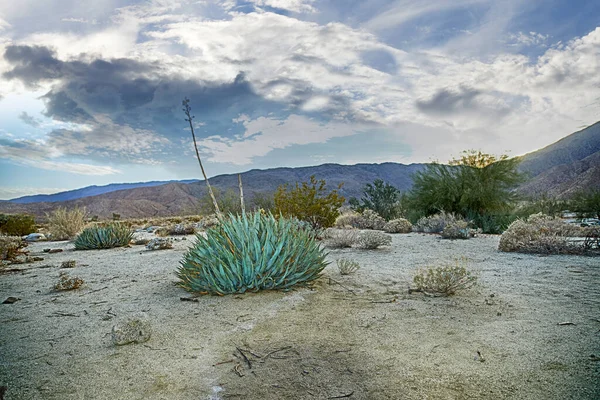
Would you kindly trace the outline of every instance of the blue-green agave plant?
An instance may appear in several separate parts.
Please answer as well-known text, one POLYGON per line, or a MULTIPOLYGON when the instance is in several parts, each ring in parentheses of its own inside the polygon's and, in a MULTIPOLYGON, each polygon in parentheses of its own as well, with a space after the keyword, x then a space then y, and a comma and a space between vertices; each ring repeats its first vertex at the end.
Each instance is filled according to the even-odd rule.
POLYGON ((104 249, 127 246, 133 237, 133 231, 123 224, 114 223, 106 226, 94 226, 84 229, 76 238, 74 242, 75 248, 77 250, 104 249))
POLYGON ((238 216, 230 215, 217 226, 206 231, 206 238, 198 233, 196 243, 184 256, 176 274, 180 280, 179 285, 189 291, 204 294, 212 294, 221 295, 269 289, 289 289, 293 286, 310 282, 318 278, 321 272, 328 264, 325 260, 326 254, 317 241, 313 232, 302 228, 296 219, 276 218, 271 215, 257 212, 238 216))

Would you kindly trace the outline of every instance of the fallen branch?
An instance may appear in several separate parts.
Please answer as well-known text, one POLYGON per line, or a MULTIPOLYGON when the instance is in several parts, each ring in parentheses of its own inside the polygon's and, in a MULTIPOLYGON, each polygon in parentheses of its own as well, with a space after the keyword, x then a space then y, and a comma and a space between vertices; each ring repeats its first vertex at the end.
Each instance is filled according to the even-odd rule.
POLYGON ((354 393, 354 391, 351 391, 350 393, 342 395, 337 396, 333 396, 327 398, 329 399, 332 399, 347 398, 351 397, 354 393))
POLYGON ((356 295, 356 293, 352 290, 348 288, 339 282, 334 280, 331 278, 329 278, 329 283, 331 286, 331 282, 335 283, 339 285, 343 288, 345 289, 354 295, 356 295))

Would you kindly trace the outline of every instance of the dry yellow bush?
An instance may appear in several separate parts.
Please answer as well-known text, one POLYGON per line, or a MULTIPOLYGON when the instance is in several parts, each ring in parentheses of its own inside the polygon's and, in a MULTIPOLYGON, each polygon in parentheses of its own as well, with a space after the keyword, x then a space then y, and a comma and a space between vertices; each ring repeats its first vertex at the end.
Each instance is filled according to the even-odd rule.
POLYGON ((52 240, 66 240, 74 237, 83 230, 86 224, 85 217, 86 217, 86 213, 85 209, 76 208, 71 210, 62 207, 55 210, 51 213, 47 214, 48 224, 48 229, 52 240))

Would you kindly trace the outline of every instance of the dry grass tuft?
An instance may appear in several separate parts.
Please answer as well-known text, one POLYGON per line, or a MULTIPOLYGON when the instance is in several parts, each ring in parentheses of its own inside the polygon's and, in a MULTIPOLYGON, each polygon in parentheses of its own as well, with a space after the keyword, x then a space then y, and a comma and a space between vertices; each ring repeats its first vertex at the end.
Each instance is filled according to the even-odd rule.
POLYGON ((76 208, 71 210, 61 207, 46 215, 48 220, 48 229, 52 240, 67 240, 74 237, 83 230, 86 224, 85 217, 86 219, 86 213, 85 209, 76 208))
POLYGON ((365 231, 360 233, 357 240, 357 244, 359 248, 366 249, 375 249, 381 246, 390 246, 392 242, 392 238, 391 235, 378 231, 365 231))
POLYGON ((476 283, 477 278, 463 265, 464 259, 456 261, 454 265, 449 265, 434 267, 427 267, 419 270, 412 280, 416 286, 416 291, 420 291, 428 295, 435 296, 447 296, 455 294, 459 290, 466 289, 472 286, 476 283))
POLYGON ((349 275, 355 273, 360 267, 359 263, 355 261, 350 259, 343 258, 337 260, 336 263, 338 267, 339 271, 341 275, 349 275))
POLYGON ((325 245, 331 248, 350 248, 357 242, 359 234, 358 230, 352 229, 337 229, 329 228, 324 231, 325 245))

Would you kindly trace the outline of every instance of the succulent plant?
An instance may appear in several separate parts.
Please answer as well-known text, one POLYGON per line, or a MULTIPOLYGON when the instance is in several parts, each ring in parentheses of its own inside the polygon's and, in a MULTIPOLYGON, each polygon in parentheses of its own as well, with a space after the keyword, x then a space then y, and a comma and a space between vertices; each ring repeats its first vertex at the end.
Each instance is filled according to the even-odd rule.
POLYGON ((117 223, 113 223, 106 226, 94 226, 84 229, 76 238, 74 242, 75 248, 77 250, 104 249, 127 246, 133 237, 133 231, 125 225, 117 223))
POLYGON ((311 230, 302 229, 297 220, 281 217, 277 219, 271 214, 257 212, 224 218, 221 224, 206 231, 204 236, 196 234, 196 242, 184 256, 176 273, 180 280, 179 285, 189 291, 204 294, 215 294, 220 295, 272 289, 281 289, 286 290, 296 285, 305 284, 318 278, 321 272, 328 264, 325 260, 327 254, 316 240, 315 233, 311 230))

